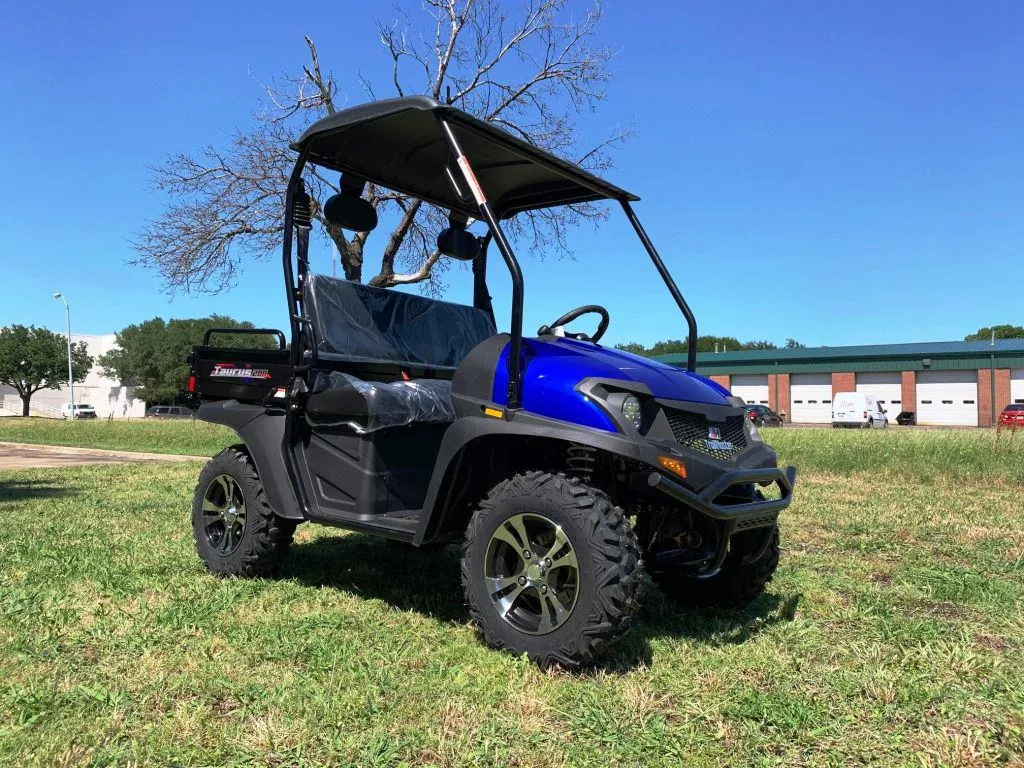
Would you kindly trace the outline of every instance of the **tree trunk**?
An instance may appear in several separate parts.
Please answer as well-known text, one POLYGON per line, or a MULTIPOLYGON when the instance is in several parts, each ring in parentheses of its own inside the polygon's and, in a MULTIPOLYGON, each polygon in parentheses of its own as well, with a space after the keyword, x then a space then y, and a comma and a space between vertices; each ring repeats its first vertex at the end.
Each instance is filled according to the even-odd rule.
POLYGON ((23 407, 22 416, 27 418, 30 414, 30 406, 31 394, 26 394, 24 395, 19 395, 23 403, 23 407))

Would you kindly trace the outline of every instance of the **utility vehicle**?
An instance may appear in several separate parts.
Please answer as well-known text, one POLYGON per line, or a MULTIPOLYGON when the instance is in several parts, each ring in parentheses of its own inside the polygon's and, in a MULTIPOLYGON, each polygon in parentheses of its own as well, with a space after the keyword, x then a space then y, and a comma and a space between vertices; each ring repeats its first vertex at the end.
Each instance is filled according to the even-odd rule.
POLYGON ((688 604, 732 606, 758 596, 778 566, 778 516, 790 501, 796 470, 777 468, 776 455, 745 416, 744 402, 695 372, 696 319, 633 211, 635 196, 494 126, 425 96, 378 101, 337 112, 313 124, 291 147, 298 153, 285 196, 283 264, 290 333, 253 329, 275 335, 278 349, 222 348, 205 339, 192 353, 188 390, 202 420, 232 426, 242 441, 213 458, 201 473, 191 519, 200 556, 215 574, 257 576, 277 572, 297 524, 309 520, 416 545, 461 542, 461 581, 471 616, 491 646, 529 655, 541 666, 588 664, 629 627, 644 567, 670 596, 688 604), (571 310, 525 339, 523 332, 524 278, 501 223, 526 211, 604 200, 619 204, 688 324, 687 371, 600 345, 611 319, 606 309, 593 303, 571 310), (463 306, 310 273, 307 248, 314 206, 302 178, 309 166, 341 173, 340 192, 323 203, 322 215, 330 226, 365 232, 377 225, 376 211, 362 195, 366 183, 412 196, 449 213, 449 226, 437 235, 437 249, 447 257, 472 262, 473 306, 463 306), (498 333, 487 284, 487 251, 496 246, 512 281, 509 331, 498 333), (596 331, 572 331, 566 326, 584 315, 597 315, 596 331), (487 225, 483 237, 466 229, 470 218, 487 225))

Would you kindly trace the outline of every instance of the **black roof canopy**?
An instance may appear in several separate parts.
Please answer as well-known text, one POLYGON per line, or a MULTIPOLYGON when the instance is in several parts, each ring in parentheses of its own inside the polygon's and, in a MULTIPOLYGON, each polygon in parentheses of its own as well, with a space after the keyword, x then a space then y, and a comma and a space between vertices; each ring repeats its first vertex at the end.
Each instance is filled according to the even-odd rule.
POLYGON ((470 196, 463 200, 455 193, 444 170, 453 158, 437 118, 447 120, 471 165, 484 192, 499 216, 506 217, 525 210, 605 199, 637 201, 638 197, 489 123, 426 96, 411 96, 378 101, 339 111, 312 124, 292 147, 297 150, 307 150, 308 160, 321 166, 358 175, 372 182, 475 217, 479 210, 470 196))

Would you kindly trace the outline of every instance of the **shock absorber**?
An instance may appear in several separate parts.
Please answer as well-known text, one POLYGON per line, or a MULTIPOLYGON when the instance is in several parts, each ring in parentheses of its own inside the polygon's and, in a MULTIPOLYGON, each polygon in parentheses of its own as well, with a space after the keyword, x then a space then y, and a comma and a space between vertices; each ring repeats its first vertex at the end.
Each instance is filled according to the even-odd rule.
POLYGON ((589 483, 592 477, 596 463, 596 452, 592 447, 572 443, 567 449, 567 457, 566 462, 568 474, 584 482, 589 483))

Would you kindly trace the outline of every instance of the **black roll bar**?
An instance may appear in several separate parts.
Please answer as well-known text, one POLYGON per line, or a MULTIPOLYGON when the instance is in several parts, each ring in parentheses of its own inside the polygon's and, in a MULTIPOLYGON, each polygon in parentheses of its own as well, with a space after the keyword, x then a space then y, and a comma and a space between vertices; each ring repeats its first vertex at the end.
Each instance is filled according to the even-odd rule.
POLYGON ((280 350, 284 350, 286 346, 286 341, 283 332, 279 330, 268 328, 210 328, 205 331, 202 341, 202 346, 209 346, 210 339, 213 334, 232 334, 255 335, 273 335, 277 339, 280 350))
POLYGON ((465 179, 466 183, 478 206, 482 218, 486 221, 493 239, 497 244, 511 275, 512 283, 511 321, 509 351, 507 359, 508 375, 507 408, 511 410, 520 408, 521 401, 523 298, 524 290, 521 268, 505 236, 492 206, 485 196, 458 141, 447 120, 438 116, 438 121, 465 179))
POLYGON ((631 206, 629 201, 621 198, 620 203, 629 220, 652 260, 661 277, 687 322, 688 327, 687 368, 690 372, 696 372, 697 340, 698 331, 695 318, 689 306, 682 295, 631 206))

